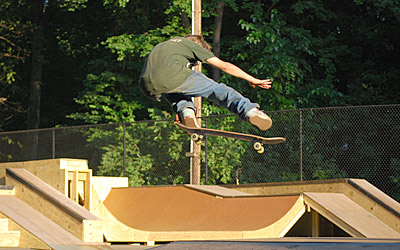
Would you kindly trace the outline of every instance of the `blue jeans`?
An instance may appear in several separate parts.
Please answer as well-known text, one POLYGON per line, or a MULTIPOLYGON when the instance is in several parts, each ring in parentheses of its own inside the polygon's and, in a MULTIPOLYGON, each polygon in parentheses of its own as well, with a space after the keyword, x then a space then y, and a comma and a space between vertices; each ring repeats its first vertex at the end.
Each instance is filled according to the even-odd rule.
POLYGON ((260 106, 256 103, 253 103, 248 99, 232 88, 224 84, 216 82, 202 73, 194 70, 192 73, 182 85, 177 88, 162 95, 168 102, 172 104, 174 112, 180 114, 183 109, 190 108, 196 110, 191 97, 202 97, 206 98, 238 115, 240 118, 245 119, 245 114, 251 109, 260 106))

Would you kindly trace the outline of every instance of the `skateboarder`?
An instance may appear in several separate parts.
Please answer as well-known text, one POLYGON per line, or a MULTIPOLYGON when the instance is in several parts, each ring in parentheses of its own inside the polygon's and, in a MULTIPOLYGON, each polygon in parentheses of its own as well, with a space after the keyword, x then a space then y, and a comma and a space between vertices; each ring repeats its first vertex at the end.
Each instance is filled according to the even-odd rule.
POLYGON ((270 79, 261 80, 253 77, 234 65, 218 58, 210 51, 210 47, 204 40, 202 36, 192 35, 185 37, 175 37, 169 40, 156 45, 150 53, 145 62, 139 81, 141 87, 145 95, 160 102, 162 97, 172 104, 174 112, 178 114, 180 119, 184 125, 199 127, 197 123, 195 114, 196 110, 191 97, 203 97, 208 99, 238 115, 242 119, 246 120, 257 127, 261 130, 266 130, 270 128, 272 124, 271 118, 258 109, 260 105, 252 102, 232 88, 224 84, 216 82, 200 72, 192 70, 192 67, 200 63, 207 63, 231 75, 248 81, 252 87, 259 87, 265 89, 270 89, 272 83, 270 79))

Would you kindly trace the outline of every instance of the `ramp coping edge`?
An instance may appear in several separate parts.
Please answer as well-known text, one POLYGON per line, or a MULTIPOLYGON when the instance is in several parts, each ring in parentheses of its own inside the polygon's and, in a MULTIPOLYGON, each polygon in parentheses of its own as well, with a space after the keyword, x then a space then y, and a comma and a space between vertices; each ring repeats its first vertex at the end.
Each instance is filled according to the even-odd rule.
POLYGON ((38 193, 42 195, 46 199, 53 203, 59 208, 71 216, 75 219, 81 222, 85 220, 99 220, 99 218, 95 216, 85 209, 55 189, 27 170, 26 169, 12 168, 7 168, 5 173, 28 187, 38 193), (41 187, 35 182, 39 182, 44 185, 47 191, 42 187, 41 187), (29 175, 29 179, 22 176, 25 175, 29 175))

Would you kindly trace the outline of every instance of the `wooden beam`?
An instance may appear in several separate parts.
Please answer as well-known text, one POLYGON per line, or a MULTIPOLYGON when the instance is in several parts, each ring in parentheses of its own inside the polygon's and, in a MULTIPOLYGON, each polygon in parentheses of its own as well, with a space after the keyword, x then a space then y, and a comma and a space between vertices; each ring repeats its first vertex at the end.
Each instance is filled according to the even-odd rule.
POLYGON ((312 237, 319 237, 320 235, 320 217, 318 213, 316 211, 312 210, 311 212, 312 218, 312 237))
MULTIPOLYGON (((190 158, 190 167, 191 173, 190 184, 199 185, 201 177, 201 144, 195 144, 191 139, 191 152, 195 155, 190 158)), ((201 35, 201 0, 192 0, 192 34, 197 35, 201 35)), ((194 97, 194 103, 197 111, 196 116, 197 114, 197 122, 201 127, 201 108, 202 102, 201 97, 194 97)), ((196 71, 201 71, 201 65, 195 67, 196 71)))

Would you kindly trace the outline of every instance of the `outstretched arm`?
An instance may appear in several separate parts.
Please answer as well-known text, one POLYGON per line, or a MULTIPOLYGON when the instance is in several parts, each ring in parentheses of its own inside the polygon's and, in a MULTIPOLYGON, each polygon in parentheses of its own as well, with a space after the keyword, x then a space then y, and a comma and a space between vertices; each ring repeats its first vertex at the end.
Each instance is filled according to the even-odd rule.
POLYGON ((208 59, 207 58, 206 62, 217 68, 218 68, 227 73, 235 77, 248 81, 253 88, 258 87, 262 88, 267 89, 271 88, 272 83, 270 79, 267 79, 261 80, 254 77, 245 72, 241 69, 232 63, 226 62, 222 60, 217 57, 212 57, 208 59))

